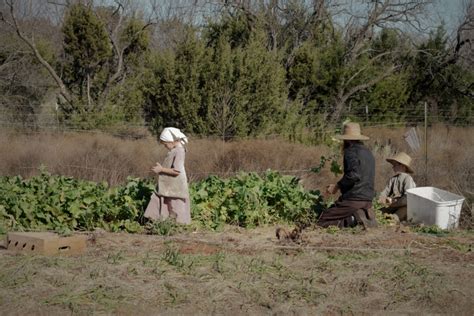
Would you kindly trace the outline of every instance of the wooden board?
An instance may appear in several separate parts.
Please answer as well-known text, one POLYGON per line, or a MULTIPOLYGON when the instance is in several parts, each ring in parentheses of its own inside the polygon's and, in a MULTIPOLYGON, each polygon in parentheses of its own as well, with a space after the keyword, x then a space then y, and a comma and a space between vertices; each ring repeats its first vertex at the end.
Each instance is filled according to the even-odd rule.
POLYGON ((31 254, 52 255, 63 254, 74 255, 83 253, 86 248, 86 237, 78 235, 66 237, 61 237, 55 233, 45 232, 13 232, 7 234, 6 244, 6 248, 11 251, 31 254))

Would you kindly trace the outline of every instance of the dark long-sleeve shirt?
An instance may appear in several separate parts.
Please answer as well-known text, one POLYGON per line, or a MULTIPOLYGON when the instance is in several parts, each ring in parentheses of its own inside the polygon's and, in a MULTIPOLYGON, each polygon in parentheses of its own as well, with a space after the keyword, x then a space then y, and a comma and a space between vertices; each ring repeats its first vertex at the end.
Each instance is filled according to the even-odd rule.
POLYGON ((344 175, 338 183, 342 196, 342 200, 350 200, 371 201, 375 195, 374 185, 375 169, 375 160, 370 150, 361 143, 355 143, 344 150, 344 175))

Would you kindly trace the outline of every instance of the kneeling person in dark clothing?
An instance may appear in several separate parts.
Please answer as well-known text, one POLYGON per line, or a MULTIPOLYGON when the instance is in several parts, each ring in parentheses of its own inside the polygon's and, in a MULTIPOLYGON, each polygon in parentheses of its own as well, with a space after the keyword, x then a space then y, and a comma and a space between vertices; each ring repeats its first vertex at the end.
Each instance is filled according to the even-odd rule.
POLYGON ((343 134, 335 137, 344 141, 344 172, 343 176, 338 183, 329 185, 326 193, 333 194, 340 190, 341 194, 335 205, 322 212, 317 224, 323 227, 333 226, 344 227, 353 227, 361 223, 365 228, 377 226, 374 212, 372 209, 372 200, 375 195, 374 185, 375 169, 375 160, 370 150, 361 142, 370 138, 361 134, 360 127, 358 123, 348 123, 344 125, 343 134))

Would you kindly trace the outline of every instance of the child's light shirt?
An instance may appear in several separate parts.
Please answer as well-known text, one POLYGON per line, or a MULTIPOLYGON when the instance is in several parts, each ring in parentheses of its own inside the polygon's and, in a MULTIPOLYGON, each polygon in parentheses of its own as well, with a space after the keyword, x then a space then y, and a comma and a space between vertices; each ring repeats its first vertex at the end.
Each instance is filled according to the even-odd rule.
POLYGON ((410 174, 401 172, 391 177, 387 185, 381 193, 380 196, 381 198, 389 197, 397 201, 400 206, 406 205, 406 192, 408 189, 415 188, 416 184, 410 174))

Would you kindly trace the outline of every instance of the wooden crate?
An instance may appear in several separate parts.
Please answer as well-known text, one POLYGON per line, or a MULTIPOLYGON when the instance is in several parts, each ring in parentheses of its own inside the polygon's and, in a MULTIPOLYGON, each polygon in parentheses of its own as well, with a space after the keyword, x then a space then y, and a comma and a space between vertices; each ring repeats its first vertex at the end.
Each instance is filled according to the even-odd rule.
POLYGON ((31 254, 52 255, 63 254, 74 255, 84 253, 86 246, 86 237, 78 235, 66 237, 61 237, 55 233, 45 232, 15 232, 7 234, 6 244, 6 248, 11 251, 31 254))

